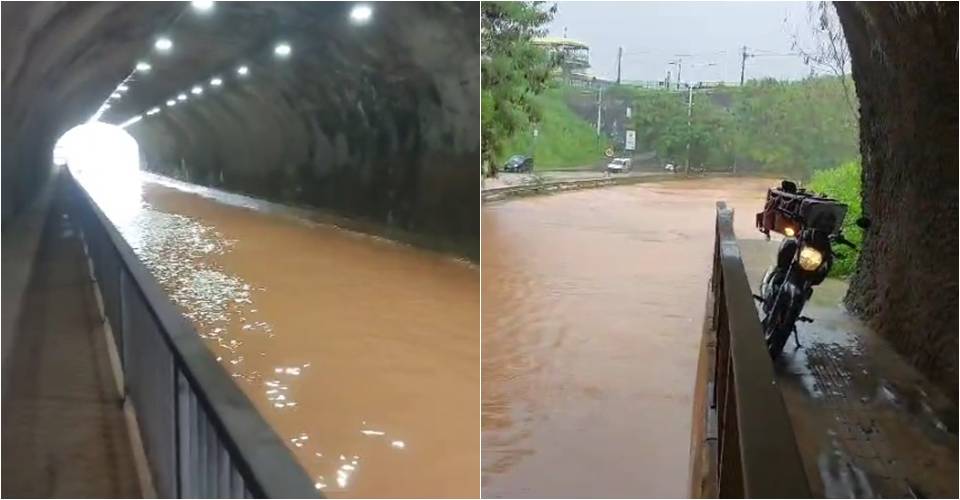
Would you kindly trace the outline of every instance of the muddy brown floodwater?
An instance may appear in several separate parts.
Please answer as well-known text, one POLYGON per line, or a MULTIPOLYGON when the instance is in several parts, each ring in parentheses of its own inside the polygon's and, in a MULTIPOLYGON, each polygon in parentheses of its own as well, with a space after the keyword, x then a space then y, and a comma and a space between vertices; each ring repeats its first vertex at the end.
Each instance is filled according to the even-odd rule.
POLYGON ((479 493, 478 399, 480 379, 479 306, 479 268, 447 257, 304 220, 275 205, 153 178, 143 186, 143 196, 106 210, 144 262, 196 326, 199 334, 301 461, 321 491, 332 497, 473 497, 479 493))
POLYGON ((735 220, 737 236, 757 238, 752 216, 761 207, 767 188, 777 182, 763 179, 701 179, 590 190, 488 204, 482 208, 483 385, 482 390, 482 488, 484 497, 590 497, 687 497, 692 394, 712 252, 715 201, 725 200, 737 210, 735 220))

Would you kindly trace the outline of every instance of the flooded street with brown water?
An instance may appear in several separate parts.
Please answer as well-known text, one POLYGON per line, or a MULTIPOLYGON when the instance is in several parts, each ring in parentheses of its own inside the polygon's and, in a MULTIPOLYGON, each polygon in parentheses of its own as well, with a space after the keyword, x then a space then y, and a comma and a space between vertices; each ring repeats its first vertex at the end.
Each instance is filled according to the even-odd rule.
POLYGON ((483 391, 483 493, 485 497, 535 496, 682 497, 687 495, 692 395, 713 248, 715 201, 724 200, 737 210, 736 229, 738 237, 759 238, 752 217, 761 207, 770 179, 690 179, 589 190, 487 204, 482 209, 483 391))
POLYGON ((136 197, 107 211, 131 245, 191 320, 208 345, 298 457, 324 494, 335 497, 476 496, 479 490, 478 389, 480 381, 479 306, 479 268, 453 258, 308 221, 281 206, 154 178, 144 184, 142 202, 136 197))

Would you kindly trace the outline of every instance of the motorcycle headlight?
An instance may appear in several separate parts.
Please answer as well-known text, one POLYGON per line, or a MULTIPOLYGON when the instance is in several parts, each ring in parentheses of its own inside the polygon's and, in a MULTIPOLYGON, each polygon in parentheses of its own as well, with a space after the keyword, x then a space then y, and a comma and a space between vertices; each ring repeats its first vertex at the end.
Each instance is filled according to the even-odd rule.
POLYGON ((795 234, 795 230, 791 227, 788 226, 784 228, 784 234, 788 237, 793 237, 795 234))
POLYGON ((816 271, 821 265, 823 261, 823 256, 820 251, 810 246, 805 246, 801 248, 798 262, 801 268, 806 271, 816 271))

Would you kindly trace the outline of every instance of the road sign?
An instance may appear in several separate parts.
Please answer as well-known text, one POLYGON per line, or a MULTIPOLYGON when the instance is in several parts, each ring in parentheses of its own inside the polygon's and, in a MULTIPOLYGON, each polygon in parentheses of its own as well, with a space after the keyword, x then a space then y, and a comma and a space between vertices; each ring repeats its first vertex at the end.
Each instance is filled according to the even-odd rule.
POLYGON ((635 145, 636 139, 634 130, 627 130, 625 140, 625 149, 631 151, 635 150, 635 145))

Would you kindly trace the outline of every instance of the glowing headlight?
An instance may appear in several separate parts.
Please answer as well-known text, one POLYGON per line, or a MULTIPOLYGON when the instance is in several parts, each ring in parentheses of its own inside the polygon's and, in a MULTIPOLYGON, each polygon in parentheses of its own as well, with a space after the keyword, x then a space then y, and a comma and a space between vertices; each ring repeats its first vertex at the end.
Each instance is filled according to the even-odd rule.
POLYGON ((815 271, 820 267, 823 261, 823 254, 818 250, 809 246, 804 246, 800 251, 799 260, 799 264, 802 269, 806 271, 815 271))
POLYGON ((790 228, 789 226, 784 228, 784 234, 788 237, 792 237, 795 235, 795 231, 791 226, 790 228))

